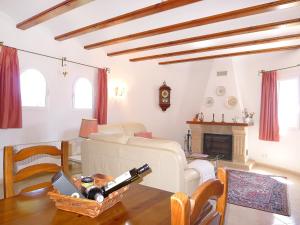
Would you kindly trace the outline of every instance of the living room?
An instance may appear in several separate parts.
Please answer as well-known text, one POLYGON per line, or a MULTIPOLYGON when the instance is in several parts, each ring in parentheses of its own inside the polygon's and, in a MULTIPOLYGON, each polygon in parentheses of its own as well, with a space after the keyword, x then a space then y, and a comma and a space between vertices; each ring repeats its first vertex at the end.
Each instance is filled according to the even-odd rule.
MULTIPOLYGON (((58 0, 40 1, 32 0, 23 2, 4 0, 0 4, 1 45, 17 49, 21 79, 23 73, 28 72, 29 82, 33 83, 32 90, 39 84, 30 78, 42 74, 45 81, 44 102, 42 106, 24 105, 26 101, 22 99, 22 128, 0 129, 0 162, 3 162, 3 147, 10 145, 25 145, 33 143, 50 143, 68 139, 72 145, 72 151, 79 152, 84 139, 79 137, 80 126, 83 118, 94 118, 94 106, 93 100, 96 95, 98 68, 103 69, 107 75, 107 124, 117 124, 131 122, 141 123, 155 137, 171 140, 180 144, 182 149, 187 150, 186 135, 191 128, 187 122, 195 120, 196 114, 203 113, 203 122, 245 123, 245 109, 253 113, 252 124, 247 127, 247 142, 245 146, 248 159, 254 161, 253 171, 268 171, 275 175, 284 175, 294 185, 288 185, 290 212, 286 217, 247 208, 233 209, 229 206, 227 224, 236 224, 233 221, 241 211, 254 219, 241 224, 300 224, 299 211, 299 194, 296 190, 299 185, 299 179, 300 167, 298 161, 299 129, 299 61, 300 57, 299 42, 299 23, 300 1, 282 1, 260 0, 239 1, 235 0, 223 1, 173 1, 176 6, 132 19, 101 29, 97 29, 60 40, 56 40, 59 36, 83 27, 157 4, 169 2, 152 0, 142 1, 83 1, 78 5, 29 28, 16 28, 17 24, 62 2, 58 0), (290 93, 280 92, 285 87, 279 88, 279 117, 280 141, 267 141, 259 139, 261 108, 261 95, 263 71, 277 71, 279 83, 291 78, 296 87, 296 94, 292 91, 293 85, 286 88, 290 93), (277 5, 242 13, 235 12, 229 17, 223 16, 221 20, 203 22, 183 29, 176 26, 172 32, 161 31, 158 35, 148 34, 142 38, 138 37, 89 49, 89 45, 121 37, 211 16, 262 5, 273 2, 277 5), (197 41, 171 45, 162 48, 154 47, 147 50, 112 56, 107 55, 125 50, 185 39, 198 36, 197 41), (92 99, 76 102, 76 84, 81 78, 90 85, 91 95, 82 95, 92 99), (160 106, 159 89, 165 82, 170 88, 170 105, 164 112, 160 106), (183 54, 138 61, 132 59, 148 56, 195 50, 199 51, 192 54, 183 54), (240 43, 249 42, 248 44, 219 48, 211 51, 204 48, 240 43), (206 39, 202 36, 229 31, 236 34, 225 34, 206 39), (201 60, 201 57, 228 54, 242 52, 238 54, 201 60), (184 59, 191 59, 186 62, 167 64, 158 63, 184 59), (236 102, 230 106, 230 99, 236 102), (264 24, 266 28, 256 28, 264 24), (247 27, 246 31, 236 31, 247 27)), ((0 180, 4 179, 2 170, 0 180)))

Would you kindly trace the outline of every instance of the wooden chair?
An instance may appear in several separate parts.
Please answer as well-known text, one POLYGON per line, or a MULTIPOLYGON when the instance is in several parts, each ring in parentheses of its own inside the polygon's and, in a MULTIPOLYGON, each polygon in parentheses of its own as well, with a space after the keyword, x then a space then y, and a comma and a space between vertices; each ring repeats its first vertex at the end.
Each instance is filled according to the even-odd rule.
POLYGON ((171 224, 174 225, 223 225, 224 223, 227 199, 227 190, 228 186, 227 181, 227 171, 223 168, 218 168, 218 179, 211 179, 202 184, 193 194, 191 198, 184 193, 178 192, 171 196, 171 224), (205 215, 203 215, 203 211, 207 206, 208 200, 212 198, 212 197, 216 198, 216 207, 209 212, 205 215))
MULTIPOLYGON (((54 146, 46 145, 35 146, 21 149, 21 150, 14 154, 13 146, 8 146, 4 147, 4 160, 3 164, 4 172, 3 170, 4 178, 4 198, 8 198, 15 195, 14 184, 15 183, 22 181, 30 177, 47 173, 55 173, 63 169, 64 173, 68 174, 68 153, 69 143, 66 141, 62 141, 61 146, 61 150, 54 146), (15 173, 14 171, 16 162, 18 162, 39 154, 45 154, 55 156, 60 156, 61 160, 61 167, 54 163, 43 163, 31 165, 20 170, 15 173)), ((29 192, 35 190, 52 186, 50 181, 33 185, 25 188, 21 190, 21 193, 29 192)))

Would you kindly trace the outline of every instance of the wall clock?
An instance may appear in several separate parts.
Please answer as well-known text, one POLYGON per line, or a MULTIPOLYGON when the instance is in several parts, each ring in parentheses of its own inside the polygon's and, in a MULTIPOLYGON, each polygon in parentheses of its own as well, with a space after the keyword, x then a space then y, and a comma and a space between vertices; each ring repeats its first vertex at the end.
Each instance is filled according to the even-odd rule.
POLYGON ((170 96, 171 88, 168 86, 167 86, 165 81, 164 81, 162 86, 160 86, 159 91, 159 106, 161 107, 162 111, 166 111, 166 109, 170 107, 170 96))

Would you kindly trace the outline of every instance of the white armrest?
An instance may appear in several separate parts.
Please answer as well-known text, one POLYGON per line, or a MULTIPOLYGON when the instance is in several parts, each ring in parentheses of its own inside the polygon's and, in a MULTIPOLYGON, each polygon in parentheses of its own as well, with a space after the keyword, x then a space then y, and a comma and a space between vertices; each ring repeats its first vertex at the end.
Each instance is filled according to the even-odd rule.
POLYGON ((194 160, 187 165, 188 168, 191 168, 199 172, 200 176, 200 184, 210 179, 215 178, 215 176, 214 165, 210 162, 206 160, 202 160, 196 159, 198 160, 194 160))
POLYGON ((185 190, 185 192, 189 195, 190 195, 195 191, 199 184, 200 179, 200 175, 198 171, 192 168, 186 168, 184 171, 185 190))

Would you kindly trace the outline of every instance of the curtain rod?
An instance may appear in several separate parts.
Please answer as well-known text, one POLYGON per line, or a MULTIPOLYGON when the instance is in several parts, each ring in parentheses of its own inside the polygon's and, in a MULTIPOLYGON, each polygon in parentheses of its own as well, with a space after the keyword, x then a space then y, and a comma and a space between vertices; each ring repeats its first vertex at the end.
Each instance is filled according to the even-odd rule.
MULTIPOLYGON (((22 49, 16 48, 19 52, 20 51, 28 53, 37 55, 49 58, 58 60, 71 63, 79 65, 88 67, 92 68, 99 69, 99 67, 94 66, 70 60, 67 60, 66 57, 64 57, 60 58, 47 55, 35 52, 22 49)), ((10 46, 4 45, 4 42, 0 42, 0 46, 10 47, 11 48, 15 48, 10 46)), ((104 69, 109 73, 110 72, 110 68, 105 67, 104 69)))
POLYGON ((292 68, 299 67, 300 65, 300 64, 297 64, 297 65, 286 67, 276 69, 270 70, 265 71, 267 70, 261 70, 259 71, 259 75, 264 72, 278 71, 292 68))

